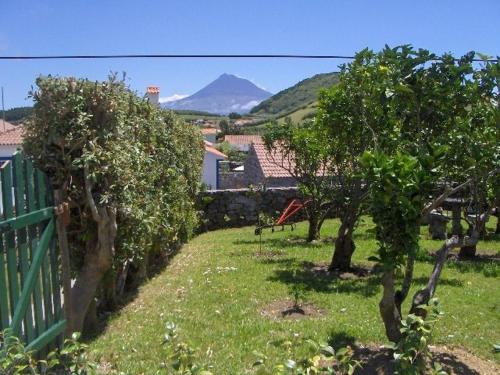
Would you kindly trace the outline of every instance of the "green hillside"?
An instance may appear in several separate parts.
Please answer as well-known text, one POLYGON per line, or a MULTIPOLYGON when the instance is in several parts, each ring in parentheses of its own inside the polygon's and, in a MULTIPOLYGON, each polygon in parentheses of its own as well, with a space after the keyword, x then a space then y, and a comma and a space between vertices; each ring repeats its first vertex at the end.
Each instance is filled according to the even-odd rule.
POLYGON ((321 88, 330 87, 338 82, 338 73, 335 72, 319 74, 301 81, 295 85, 282 91, 262 102, 251 110, 251 114, 258 116, 263 116, 282 117, 287 115, 309 105, 317 100, 318 93, 321 88))

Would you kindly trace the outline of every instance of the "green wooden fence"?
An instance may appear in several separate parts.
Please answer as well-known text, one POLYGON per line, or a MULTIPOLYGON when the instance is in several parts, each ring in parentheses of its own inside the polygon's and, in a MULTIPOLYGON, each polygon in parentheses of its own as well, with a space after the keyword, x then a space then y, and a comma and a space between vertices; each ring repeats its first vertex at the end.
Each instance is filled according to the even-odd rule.
POLYGON ((60 267, 55 228, 55 210, 53 206, 53 195, 45 175, 34 167, 31 161, 24 158, 22 152, 16 152, 11 161, 4 162, 0 168, 1 197, 0 244, 0 330, 8 329, 9 333, 22 339, 30 350, 40 350, 60 342, 60 338, 65 326, 62 307, 60 281, 60 267))

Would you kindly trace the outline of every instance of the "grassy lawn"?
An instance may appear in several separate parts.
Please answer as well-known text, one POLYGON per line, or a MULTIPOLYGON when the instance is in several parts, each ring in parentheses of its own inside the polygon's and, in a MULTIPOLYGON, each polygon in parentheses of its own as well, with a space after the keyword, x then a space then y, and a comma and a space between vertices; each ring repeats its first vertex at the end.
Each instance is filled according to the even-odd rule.
MULTIPOLYGON (((346 280, 313 277, 304 270, 304 262, 324 263, 329 261, 332 251, 332 240, 309 245, 297 240, 297 236, 305 238, 307 223, 300 223, 295 231, 263 232, 263 252, 259 255, 259 243, 253 227, 215 231, 201 235, 186 245, 165 270, 142 287, 134 300, 111 318, 105 332, 90 344, 95 356, 105 363, 113 363, 110 369, 132 374, 155 374, 165 357, 161 343, 166 322, 173 321, 178 325, 182 338, 198 349, 202 359, 213 366, 214 374, 236 374, 247 373, 256 357, 251 353, 255 350, 284 357, 277 343, 298 333, 301 337, 343 344, 354 341, 361 343, 386 343, 383 326, 378 314, 378 303, 382 289, 376 276, 346 280), (307 289, 306 300, 325 312, 323 316, 296 320, 273 320, 261 316, 261 309, 273 301, 289 298, 291 284, 299 282, 307 289)), ((479 356, 500 362, 500 356, 492 352, 492 345, 500 342, 500 267, 499 263, 459 262, 447 262, 437 290, 445 315, 436 328, 436 341, 441 344, 462 346, 479 356)), ((356 248, 354 263, 370 265, 366 258, 374 253, 376 244, 371 233, 366 231, 372 227, 370 219, 364 218, 356 233, 356 248)), ((414 288, 410 295, 425 284, 432 267, 424 254, 416 266, 414 288)), ((479 253, 500 254, 500 241, 496 240, 482 241, 478 247, 479 253)), ((442 242, 427 240, 426 228, 422 228, 422 250, 431 252, 438 249, 442 242)), ((338 220, 331 220, 325 223, 322 233, 325 237, 332 236, 338 227, 338 220)))

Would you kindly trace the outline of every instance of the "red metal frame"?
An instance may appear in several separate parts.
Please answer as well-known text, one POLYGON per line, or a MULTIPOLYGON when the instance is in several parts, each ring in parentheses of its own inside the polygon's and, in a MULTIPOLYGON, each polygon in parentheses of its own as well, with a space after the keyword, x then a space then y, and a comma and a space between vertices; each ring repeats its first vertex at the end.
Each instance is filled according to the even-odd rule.
POLYGON ((285 223, 288 219, 294 215, 303 208, 311 201, 306 199, 303 203, 300 199, 293 199, 286 208, 281 215, 275 225, 281 225, 285 223))

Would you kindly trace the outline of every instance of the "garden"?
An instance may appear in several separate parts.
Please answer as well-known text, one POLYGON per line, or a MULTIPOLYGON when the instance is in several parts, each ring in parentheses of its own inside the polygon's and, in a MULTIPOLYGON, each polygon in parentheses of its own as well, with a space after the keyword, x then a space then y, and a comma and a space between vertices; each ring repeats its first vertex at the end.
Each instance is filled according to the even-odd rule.
MULTIPOLYGON (((266 356, 274 366, 291 358, 305 358, 311 349, 307 339, 330 344, 336 349, 350 345, 365 360, 363 373, 376 373, 368 356, 378 354, 381 346, 388 343, 378 313, 378 302, 381 293, 380 276, 376 274, 328 273, 325 266, 331 256, 332 240, 328 235, 339 228, 339 220, 327 220, 323 228, 324 240, 311 244, 305 242, 307 222, 299 223, 296 231, 264 231, 262 251, 253 227, 215 231, 196 237, 173 259, 167 270, 142 287, 132 302, 106 322, 104 334, 90 344, 90 348, 103 368, 109 373, 160 373, 170 354, 163 342, 168 322, 176 323, 180 338, 196 350, 196 356, 213 374, 234 374, 253 373, 252 365, 260 358, 256 351, 266 356), (313 307, 312 313, 285 316, 281 313, 293 306, 297 289, 300 305, 313 307), (292 341, 294 357, 290 357, 286 345, 292 341)), ((493 346, 498 340, 500 290, 498 286, 500 267, 498 260, 500 245, 497 235, 478 245, 481 261, 465 261, 451 260, 444 271, 437 294, 442 302, 443 317, 435 324, 433 350, 442 353, 439 358, 444 365, 451 365, 458 374, 490 373, 499 359, 493 346), (470 361, 475 356, 482 358, 481 363, 470 361)), ((367 217, 363 217, 354 235, 357 247, 353 260, 355 268, 370 270, 374 263, 367 260, 376 244, 373 233, 373 222, 367 217)), ((425 284, 433 262, 432 256, 440 241, 429 240, 426 228, 422 227, 421 248, 415 267, 415 283, 412 293, 425 284)))
MULTIPOLYGON (((4 331, 1 367, 7 374, 40 373, 109 374, 373 374, 498 374, 500 299, 499 277, 500 69, 499 61, 471 52, 459 58, 447 54, 439 55, 406 45, 379 51, 361 50, 350 63, 340 66, 339 83, 320 92, 316 115, 297 125, 290 120, 269 124, 263 140, 271 158, 294 177, 305 203, 306 222, 297 223, 297 231, 255 231, 255 227, 224 229, 200 234, 202 216, 197 205, 203 148, 199 131, 135 95, 116 75, 104 83, 72 78, 40 77, 32 94, 35 104, 32 117, 25 126, 24 152, 47 177, 54 199, 58 247, 60 251, 66 337, 81 331, 85 344, 75 338, 37 362, 37 353, 25 352, 23 338, 4 331), (441 231, 428 230, 428 224, 439 217, 441 231)), ((249 195, 257 202, 265 186, 252 186, 249 195)), ((35 288, 36 278, 20 278, 35 288)), ((31 326, 27 316, 22 327, 31 326)))

